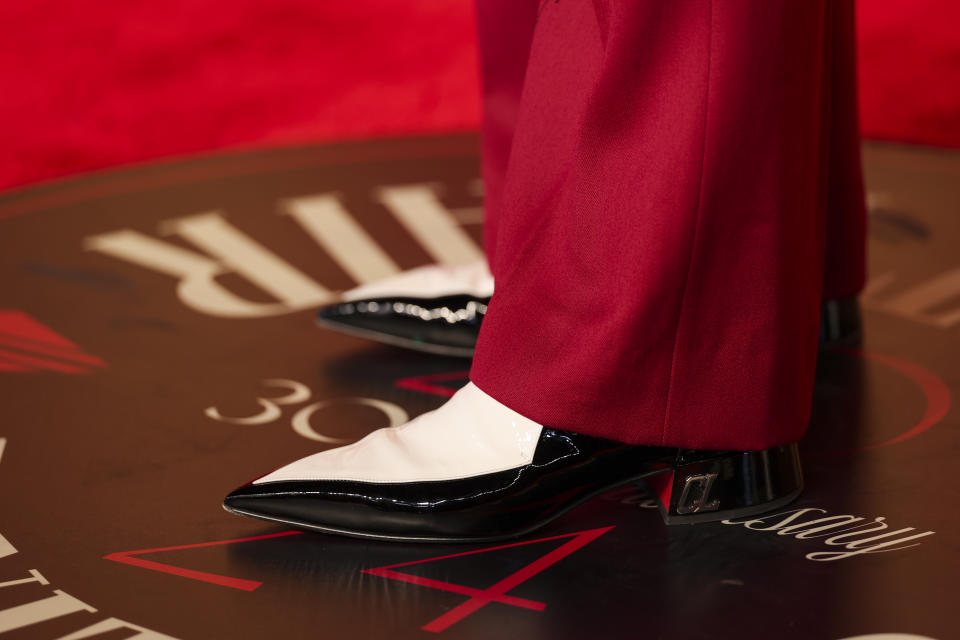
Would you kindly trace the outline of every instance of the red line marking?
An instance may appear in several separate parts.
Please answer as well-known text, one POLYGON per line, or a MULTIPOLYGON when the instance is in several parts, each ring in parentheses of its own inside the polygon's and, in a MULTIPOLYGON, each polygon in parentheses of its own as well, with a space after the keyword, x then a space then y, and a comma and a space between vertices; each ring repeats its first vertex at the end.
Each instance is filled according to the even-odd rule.
POLYGON ((158 552, 180 550, 223 545, 275 538, 302 534, 302 531, 287 531, 283 532, 243 538, 138 550, 112 553, 103 557, 105 559, 160 572, 246 591, 253 591, 263 584, 262 582, 232 577, 184 568, 168 564, 146 560, 134 556, 158 552))
POLYGON ((36 369, 24 365, 15 363, 5 358, 3 352, 0 350, 0 371, 15 371, 20 372, 29 371, 33 371, 36 369))
POLYGON ((86 353, 76 347, 67 348, 47 343, 22 338, 0 331, 0 345, 20 351, 33 352, 58 358, 98 366, 106 366, 105 362, 97 357, 86 353))
POLYGON ((48 346, 67 350, 79 348, 76 344, 57 334, 48 328, 41 325, 28 315, 17 312, 0 312, 0 339, 15 340, 29 345, 42 346, 48 346))
POLYGON ((941 421, 947 415, 952 403, 952 396, 949 388, 940 377, 920 365, 893 356, 852 348, 838 348, 834 351, 841 353, 880 363, 890 367, 914 381, 920 388, 924 394, 926 401, 925 411, 919 422, 904 433, 881 442, 853 450, 845 453, 863 452, 897 444, 920 435, 941 421))
POLYGON ((363 572, 432 588, 471 596, 470 599, 423 626, 424 631, 441 632, 493 601, 541 611, 547 606, 542 603, 509 597, 506 593, 614 528, 614 526, 601 528, 513 543, 487 548, 364 570, 363 572), (392 571, 396 568, 476 554, 570 537, 574 538, 486 589, 482 590, 392 571))
POLYGON ((68 348, 76 348, 77 345, 41 323, 25 312, 14 309, 0 310, 0 329, 8 335, 23 339, 36 341, 42 344, 53 344, 68 348))
POLYGON ((90 373, 89 369, 77 366, 78 363, 102 367, 107 365, 100 358, 84 353, 80 347, 36 320, 27 313, 13 309, 0 310, 0 347, 5 347, 0 350, 0 369, 26 371, 45 369, 69 373, 90 373))
POLYGON ((396 381, 395 386, 399 388, 423 392, 443 397, 451 397, 456 393, 456 389, 452 389, 445 386, 431 383, 453 380, 466 380, 469 376, 469 370, 459 371, 404 378, 396 381))
MULTIPOLYGON (((471 596, 485 596, 484 590, 409 574, 383 569, 371 569, 363 572, 382 577, 445 591, 471 596)), ((547 604, 544 603, 506 595, 502 595, 494 598, 495 601, 510 605, 539 611, 543 611, 547 604)))
POLYGON ((0 355, 5 361, 35 369, 45 369, 57 371, 65 373, 90 373, 89 369, 79 366, 48 359, 31 356, 24 354, 15 353, 4 349, 0 349, 0 355))
POLYGON ((105 559, 112 560, 130 565, 192 579, 251 592, 261 586, 262 582, 229 577, 170 565, 134 557, 123 556, 119 554, 105 555, 105 559))

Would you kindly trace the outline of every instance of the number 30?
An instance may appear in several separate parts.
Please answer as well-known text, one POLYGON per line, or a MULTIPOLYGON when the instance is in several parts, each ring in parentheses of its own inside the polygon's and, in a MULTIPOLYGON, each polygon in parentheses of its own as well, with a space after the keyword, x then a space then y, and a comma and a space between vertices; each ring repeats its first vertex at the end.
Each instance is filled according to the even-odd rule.
MULTIPOLYGON (((265 425, 273 422, 282 416, 281 406, 301 404, 309 400, 313 394, 306 385, 296 381, 285 379, 267 379, 263 381, 264 386, 287 389, 290 393, 277 397, 259 397, 255 399, 262 409, 259 413, 250 416, 240 417, 223 416, 215 406, 208 407, 205 411, 206 416, 217 421, 242 425, 265 425)), ((301 408, 292 417, 291 426, 295 432, 304 437, 313 440, 330 444, 340 444, 351 442, 347 439, 335 438, 318 432, 310 425, 310 419, 314 413, 323 408, 338 403, 349 403, 370 406, 383 412, 389 420, 389 426, 397 426, 408 421, 408 415, 405 410, 393 403, 371 398, 354 397, 329 400, 322 400, 301 408)))

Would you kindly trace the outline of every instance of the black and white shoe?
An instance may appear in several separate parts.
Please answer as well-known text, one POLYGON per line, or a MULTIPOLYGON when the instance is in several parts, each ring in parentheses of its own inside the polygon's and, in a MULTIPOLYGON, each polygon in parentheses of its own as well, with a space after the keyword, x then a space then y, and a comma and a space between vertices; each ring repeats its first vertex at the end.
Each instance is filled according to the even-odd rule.
MULTIPOLYGON (((344 292, 340 301, 318 309, 317 323, 323 327, 393 345, 449 356, 472 357, 482 321, 493 292, 494 282, 485 261, 456 266, 434 265, 422 267, 344 292)), ((824 301, 821 311, 820 348, 856 345, 860 340, 860 310, 855 298, 824 301)))
POLYGON ((462 265, 431 265, 415 269, 343 292, 340 302, 320 308, 316 319, 320 326, 385 343, 442 355, 472 357, 480 326, 493 292, 493 278, 484 260, 462 265))
POLYGON ((631 481, 645 479, 659 499, 667 524, 718 520, 761 513, 791 502, 802 490, 802 478, 795 444, 757 452, 688 450, 666 447, 635 446, 541 426, 509 409, 469 383, 440 408, 398 427, 377 430, 354 444, 317 453, 283 467, 231 492, 224 501, 224 508, 232 513, 312 530, 357 537, 422 542, 474 542, 507 539, 533 531, 594 496, 631 481))

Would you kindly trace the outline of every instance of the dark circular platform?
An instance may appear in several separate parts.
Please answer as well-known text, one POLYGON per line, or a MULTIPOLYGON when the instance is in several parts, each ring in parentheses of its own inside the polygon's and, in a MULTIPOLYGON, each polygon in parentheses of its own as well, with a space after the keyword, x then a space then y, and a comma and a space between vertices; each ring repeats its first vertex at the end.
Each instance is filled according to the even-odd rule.
POLYGON ((469 361, 412 353, 315 328, 312 311, 339 290, 421 264, 479 258, 483 204, 474 137, 455 136, 216 155, 92 175, 0 195, 0 636, 14 638, 148 638, 416 638, 438 633, 451 638, 841 638, 883 632, 954 638, 958 549, 957 418, 950 399, 960 384, 960 153, 868 144, 866 162, 871 209, 871 282, 864 296, 865 336, 863 347, 822 353, 811 432, 802 446, 807 488, 800 501, 759 520, 666 528, 639 487, 625 487, 582 506, 526 540, 504 545, 423 545, 371 542, 296 532, 228 515, 219 507, 223 496, 242 482, 299 457, 437 407, 465 380, 469 361))

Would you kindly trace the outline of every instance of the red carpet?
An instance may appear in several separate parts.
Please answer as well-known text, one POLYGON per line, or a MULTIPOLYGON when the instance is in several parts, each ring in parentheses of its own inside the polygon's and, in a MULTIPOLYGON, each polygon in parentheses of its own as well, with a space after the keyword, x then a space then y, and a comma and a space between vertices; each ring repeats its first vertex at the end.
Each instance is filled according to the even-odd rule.
MULTIPOLYGON (((208 0, 107 0, 83 4, 38 0, 28 3, 0 3, 0 145, 0 188, 128 162, 241 145, 265 145, 476 128, 479 117, 475 44, 471 1, 406 3, 389 0, 355 0, 344 2, 290 0, 215 2, 208 0)), ((869 137, 960 147, 960 6, 953 0, 871 0, 861 2, 861 76, 863 133, 869 137)))

